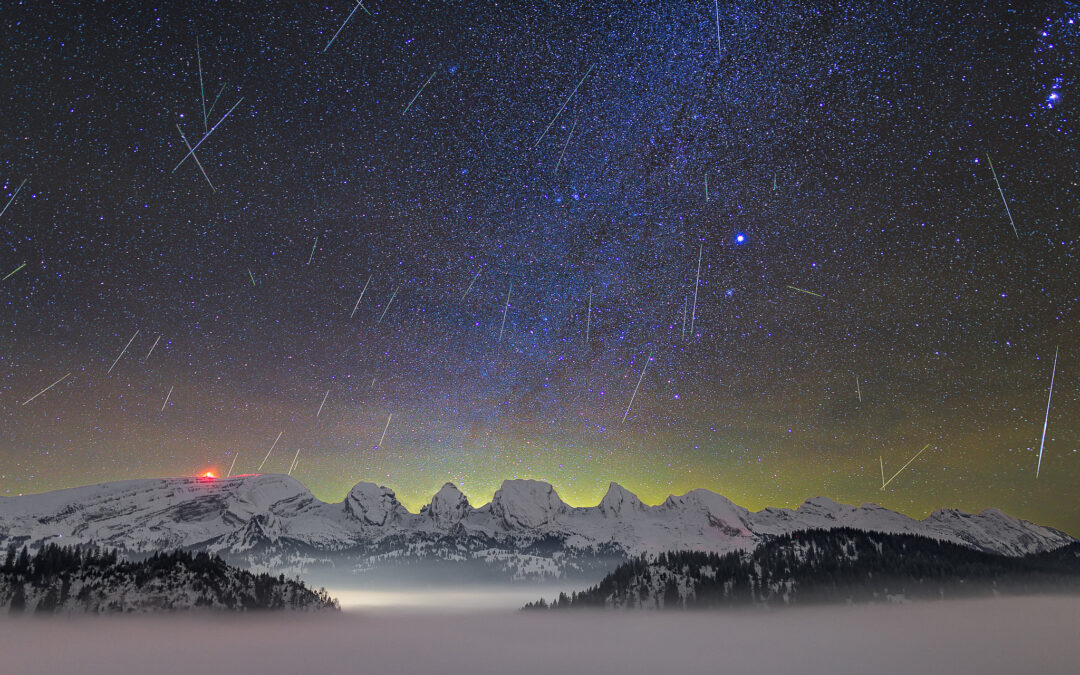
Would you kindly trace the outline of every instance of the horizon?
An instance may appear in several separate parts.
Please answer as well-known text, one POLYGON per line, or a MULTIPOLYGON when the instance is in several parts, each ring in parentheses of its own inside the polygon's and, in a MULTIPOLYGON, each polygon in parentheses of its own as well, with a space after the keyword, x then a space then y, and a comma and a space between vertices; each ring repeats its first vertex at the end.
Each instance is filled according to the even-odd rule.
POLYGON ((855 503, 837 500, 825 495, 809 495, 793 505, 768 504, 755 508, 739 502, 720 492, 704 487, 690 488, 682 492, 673 492, 655 501, 648 501, 631 488, 612 479, 595 502, 572 502, 565 498, 555 483, 541 478, 515 477, 503 479, 498 487, 487 496, 482 496, 475 499, 459 485, 448 480, 431 492, 424 501, 403 500, 395 487, 384 482, 361 480, 356 482, 338 498, 325 498, 317 494, 299 478, 285 474, 265 472, 225 476, 208 476, 204 474, 129 478, 70 486, 39 492, 2 496, 0 498, 28 497, 66 490, 74 490, 113 483, 164 480, 178 480, 214 482, 221 482, 266 476, 290 478, 298 483, 316 499, 326 504, 342 504, 353 487, 364 484, 390 489, 398 503, 411 515, 419 515, 422 508, 428 506, 437 492, 447 485, 451 485, 465 496, 471 508, 475 510, 490 504, 496 491, 500 489, 504 483, 513 481, 541 483, 550 486, 561 502, 572 508, 597 508, 613 485, 630 492, 649 508, 661 506, 667 499, 685 496, 692 492, 701 490, 715 494, 752 513, 758 513, 766 509, 782 509, 794 511, 809 501, 820 499, 826 499, 840 505, 858 509, 870 506, 888 509, 919 521, 924 520, 937 511, 958 511, 975 515, 987 510, 995 510, 1009 517, 1060 530, 1080 541, 1080 536, 1050 523, 1035 521, 1014 514, 997 506, 987 505, 975 510, 951 506, 940 506, 920 514, 914 514, 898 509, 894 509, 872 500, 855 503))

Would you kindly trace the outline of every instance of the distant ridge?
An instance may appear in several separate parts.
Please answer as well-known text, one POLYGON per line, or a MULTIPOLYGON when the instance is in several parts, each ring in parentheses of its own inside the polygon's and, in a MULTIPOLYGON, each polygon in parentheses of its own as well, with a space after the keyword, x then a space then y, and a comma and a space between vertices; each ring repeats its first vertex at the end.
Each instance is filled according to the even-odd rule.
POLYGON ((564 503, 550 484, 529 480, 505 480, 489 503, 476 507, 452 483, 446 483, 418 513, 407 511, 390 488, 366 482, 356 484, 341 503, 323 503, 294 478, 273 473, 222 479, 194 478, 130 480, 0 499, 0 546, 93 543, 136 553, 178 548, 220 554, 232 563, 257 571, 297 573, 323 569, 369 576, 391 568, 440 566, 488 579, 492 574, 514 580, 574 577, 597 579, 620 562, 641 554, 677 550, 719 553, 752 549, 773 538, 799 530, 848 528, 865 531, 924 536, 987 552, 1015 556, 1057 549, 1077 541, 1066 533, 1011 517, 993 508, 976 514, 940 509, 921 521, 872 504, 854 507, 820 497, 809 499, 796 509, 767 508, 754 513, 709 490, 697 489, 651 507, 614 482, 597 506, 575 508, 564 503))

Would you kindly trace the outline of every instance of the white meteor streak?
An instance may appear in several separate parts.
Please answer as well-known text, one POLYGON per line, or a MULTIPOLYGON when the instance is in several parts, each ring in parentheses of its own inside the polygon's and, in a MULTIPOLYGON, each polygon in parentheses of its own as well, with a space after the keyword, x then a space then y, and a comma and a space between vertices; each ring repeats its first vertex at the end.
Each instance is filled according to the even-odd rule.
POLYGON ((625 424, 625 420, 630 410, 646 371, 648 365, 652 358, 652 351, 650 354, 643 368, 625 413, 621 421, 625 424))
POLYGON ((231 474, 235 466, 239 453, 235 453, 234 456, 226 477, 227 478, 231 477, 231 474))
POLYGON ((511 280, 506 303, 504 309, 504 313, 502 319, 502 324, 500 329, 499 340, 501 342, 504 333, 505 323, 510 302, 510 297, 511 297, 513 281, 511 280))
POLYGON ((571 93, 566 99, 555 116, 538 139, 534 145, 534 148, 538 146, 543 137, 547 134, 551 127, 562 113, 566 106, 573 97, 595 67, 594 65, 590 65, 585 75, 581 79, 571 93))
POLYGON ((324 395, 324 398, 323 398, 316 415, 317 419, 319 417, 327 399, 330 389, 328 389, 324 395))
POLYGON ((116 364, 124 354, 137 335, 139 334, 139 329, 136 332, 128 342, 118 356, 114 361, 107 371, 107 374, 111 373, 111 371, 116 364))
POLYGON ((859 378, 857 372, 855 375, 855 379, 857 390, 858 401, 862 404, 861 390, 859 378))
POLYGON ((718 0, 714 0, 716 16, 717 41, 718 47, 718 56, 722 58, 721 44, 720 35, 720 26, 719 11, 718 0))
POLYGON ((401 286, 399 285, 393 292, 385 307, 383 312, 380 317, 377 323, 381 324, 381 322, 385 316, 387 312, 397 293, 401 286))
POLYGON ((183 158, 181 160, 171 172, 174 172, 181 166, 188 156, 192 156, 194 152, 216 129, 235 109, 243 100, 242 97, 233 107, 228 110, 218 123, 207 132, 204 136, 195 146, 190 148, 188 154, 183 158))
POLYGON ((376 449, 381 448, 391 420, 392 418, 392 413, 390 413, 386 424, 382 433, 378 444, 376 445, 376 449))
POLYGON ((163 412, 171 396, 171 394, 175 386, 171 386, 166 398, 161 408, 160 412, 163 412))
POLYGON ((150 356, 156 347, 162 336, 160 334, 157 339, 155 341, 147 355, 144 359, 144 362, 150 358, 150 356))
POLYGON ((295 455, 294 454, 294 459, 291 464, 287 475, 291 476, 292 471, 294 470, 297 464, 301 448, 298 448, 295 455))
POLYGON ((476 274, 473 278, 470 284, 463 295, 461 299, 464 300, 471 291, 475 283, 482 271, 482 267, 476 274))
POLYGON ((699 257, 694 290, 693 307, 691 314, 691 322, 690 331, 691 337, 693 337, 695 320, 696 318, 696 304, 698 296, 698 290, 700 283, 700 272, 703 249, 703 244, 699 244, 699 257))
POLYGON ((10 205, 15 199, 25 184, 26 180, 25 178, 20 185, 16 190, 5 206, 3 210, 0 210, 0 217, 4 214, 10 205))
POLYGON ((313 259, 316 249, 318 240, 318 236, 316 236, 307 264, 310 265, 313 259))
POLYGON ((270 449, 258 467, 257 471, 261 472, 264 464, 267 460, 278 442, 283 434, 282 430, 277 436, 270 449))
POLYGON ((1056 365, 1058 357, 1058 352, 1059 348, 1056 348, 1049 393, 1046 413, 1040 446, 1036 476, 1038 478, 1041 467, 1041 463, 1045 441, 1046 434, 1054 384, 1054 379, 1056 375, 1056 365))
POLYGON ((356 10, 362 6, 362 2, 358 1, 356 6, 352 10, 338 30, 324 48, 324 53, 326 52, 351 18, 355 13, 356 10))
POLYGON ((908 466, 919 456, 928 448, 931 447, 931 444, 927 444, 914 456, 893 475, 889 480, 884 482, 881 489, 884 490, 886 486, 902 472, 908 466))
POLYGON ((365 284, 350 316, 350 320, 354 316, 365 292, 370 282, 373 275, 369 275, 369 278, 365 284))
POLYGON ((27 400, 22 403, 23 407, 27 404, 43 394, 61 382, 65 379, 70 376, 71 373, 69 372, 59 379, 27 400))
POLYGON ((997 175, 992 163, 989 153, 987 153, 987 157, 988 163, 993 175, 996 184, 1003 201, 1004 206, 1015 236, 1019 241, 1019 236, 1004 193, 997 175))
POLYGON ((180 126, 177 123, 176 126, 181 135, 183 141, 185 145, 191 152, 193 158, 205 179, 206 179, 212 190, 212 191, 216 192, 216 188, 210 180, 206 171, 196 155, 195 156, 192 148, 180 126))
POLYGON ((576 120, 575 120, 565 143, 561 153, 554 170, 556 174, 558 170, 564 157, 569 144, 573 136, 573 134, 576 128, 576 120))
POLYGON ((403 111, 402 115, 406 114, 413 104, 432 80, 434 77, 437 71, 434 71, 431 75, 425 82, 420 89, 414 96, 403 111))

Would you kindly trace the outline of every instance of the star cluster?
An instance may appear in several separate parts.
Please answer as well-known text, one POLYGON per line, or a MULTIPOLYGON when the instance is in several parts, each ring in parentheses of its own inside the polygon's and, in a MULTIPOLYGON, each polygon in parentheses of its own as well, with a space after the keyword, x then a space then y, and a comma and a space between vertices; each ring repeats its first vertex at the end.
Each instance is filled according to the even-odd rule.
POLYGON ((571 504, 595 503, 613 479, 650 501, 701 486, 751 508, 794 504, 818 494, 853 503, 872 501, 918 516, 939 507, 998 508, 1080 533, 1080 506, 1066 498, 1080 478, 1076 252, 1080 189, 1074 128, 1079 15, 1071 3, 799 2, 342 2, 319 3, 12 2, 1 8, 0 179, 0 270, 0 296, 0 496, 134 477, 256 471, 280 432, 262 471, 291 472, 323 499, 338 499, 359 479, 389 484, 414 509, 449 480, 483 503, 506 477, 548 479, 571 504), (932 446, 882 490, 880 484, 928 443, 932 446), (1055 349, 1059 354, 1052 405, 1045 413, 1055 349), (1044 420, 1047 426, 1040 476, 1034 477, 1044 420))

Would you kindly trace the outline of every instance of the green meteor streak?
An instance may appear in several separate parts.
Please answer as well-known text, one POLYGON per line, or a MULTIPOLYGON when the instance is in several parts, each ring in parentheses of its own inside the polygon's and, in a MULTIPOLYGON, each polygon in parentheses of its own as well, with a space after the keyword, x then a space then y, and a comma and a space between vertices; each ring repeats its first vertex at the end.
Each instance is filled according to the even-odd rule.
POLYGON ((821 298, 826 297, 817 293, 796 287, 788 285, 786 287, 793 290, 821 298))
POLYGON ((26 266, 25 262, 4 277, 0 281, 5 281, 12 276, 21 269, 26 266))
POLYGON ((256 285, 256 283, 250 268, 248 268, 249 276, 251 280, 251 282, 254 288, 256 285))

